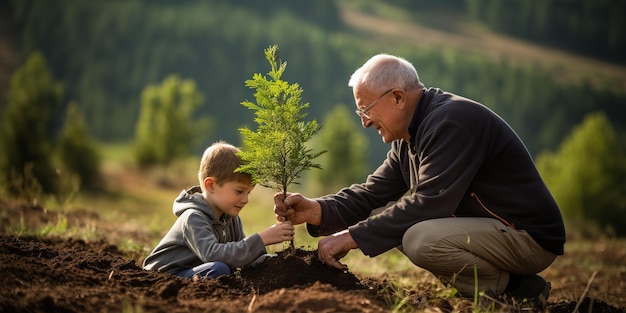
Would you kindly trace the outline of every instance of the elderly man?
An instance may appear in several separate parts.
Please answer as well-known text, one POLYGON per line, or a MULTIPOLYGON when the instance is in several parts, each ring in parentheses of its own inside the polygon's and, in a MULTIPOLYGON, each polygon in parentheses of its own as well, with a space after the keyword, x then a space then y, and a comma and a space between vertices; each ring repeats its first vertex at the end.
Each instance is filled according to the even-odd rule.
POLYGON ((397 246, 416 265, 429 271, 444 282, 452 284, 462 296, 474 296, 476 278, 479 290, 545 305, 551 285, 536 274, 546 268, 564 251, 565 231, 560 210, 542 179, 522 141, 505 121, 482 104, 435 88, 425 88, 412 64, 401 58, 379 53, 353 73, 348 83, 352 87, 358 115, 364 127, 376 129, 384 142, 392 144, 385 161, 361 184, 355 184, 334 194, 314 199, 295 193, 290 194, 284 199, 279 193, 275 197, 275 213, 280 221, 289 215, 295 224, 306 223, 308 231, 312 236, 331 235, 319 241, 318 256, 326 265, 344 269, 348 267, 338 261, 352 249, 359 249, 366 255, 373 257, 397 246))

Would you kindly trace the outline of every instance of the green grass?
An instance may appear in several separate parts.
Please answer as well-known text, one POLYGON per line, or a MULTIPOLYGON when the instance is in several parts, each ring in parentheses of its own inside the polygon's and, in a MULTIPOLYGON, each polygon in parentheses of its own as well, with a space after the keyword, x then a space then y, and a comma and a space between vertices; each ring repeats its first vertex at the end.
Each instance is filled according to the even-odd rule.
POLYGON ((55 236, 67 238, 74 238, 86 240, 95 240, 101 236, 92 225, 88 225, 80 227, 70 224, 67 217, 64 214, 60 213, 56 215, 56 220, 52 220, 40 227, 27 225, 22 215, 20 218, 19 223, 12 225, 4 230, 5 232, 19 236, 37 236, 41 237, 50 236, 55 236))

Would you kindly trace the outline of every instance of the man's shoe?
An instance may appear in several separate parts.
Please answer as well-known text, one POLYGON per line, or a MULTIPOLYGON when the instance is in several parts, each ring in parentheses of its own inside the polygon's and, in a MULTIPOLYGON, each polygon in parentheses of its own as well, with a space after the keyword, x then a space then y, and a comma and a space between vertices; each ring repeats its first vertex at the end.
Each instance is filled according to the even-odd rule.
POLYGON ((545 309, 551 288, 551 284, 538 275, 522 276, 521 278, 519 286, 511 290, 508 290, 504 293, 508 296, 518 305, 542 311, 545 309))

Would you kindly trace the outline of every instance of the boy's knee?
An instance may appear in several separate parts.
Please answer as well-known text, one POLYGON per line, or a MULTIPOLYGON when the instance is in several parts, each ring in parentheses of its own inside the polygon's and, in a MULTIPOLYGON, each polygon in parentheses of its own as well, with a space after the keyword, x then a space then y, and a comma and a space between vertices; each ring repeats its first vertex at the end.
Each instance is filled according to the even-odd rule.
POLYGON ((224 275, 228 275, 232 273, 231 272, 230 268, 226 263, 220 262, 214 262, 213 271, 212 269, 211 277, 216 277, 224 275))
POLYGON ((216 261, 218 262, 214 262, 206 263, 206 268, 201 270, 196 273, 196 276, 210 278, 216 278, 223 275, 227 275, 231 274, 230 268, 227 263, 216 261))

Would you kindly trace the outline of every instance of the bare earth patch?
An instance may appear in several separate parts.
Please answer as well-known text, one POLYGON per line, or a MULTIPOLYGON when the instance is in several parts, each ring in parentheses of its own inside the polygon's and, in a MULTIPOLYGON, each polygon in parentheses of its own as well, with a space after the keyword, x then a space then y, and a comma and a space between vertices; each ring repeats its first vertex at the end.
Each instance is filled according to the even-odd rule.
MULTIPOLYGON (((383 278, 359 277, 353 274, 325 266, 317 259, 316 252, 299 249, 292 251, 286 250, 255 268, 244 268, 230 275, 211 280, 184 279, 167 274, 145 271, 140 268, 137 256, 103 240, 91 241, 56 236, 48 237, 17 236, 1 232, 0 240, 0 312, 252 312, 392 312, 394 303, 393 283, 383 278)), ((623 268, 611 273, 599 272, 581 304, 578 299, 589 280, 589 273, 578 269, 576 260, 565 255, 563 262, 557 263, 546 274, 554 286, 548 306, 549 312, 573 312, 577 305, 580 312, 625 312, 624 282, 626 277, 623 268)), ((476 308, 471 300, 437 296, 431 285, 417 285, 404 294, 406 304, 417 311, 438 312, 471 312, 476 308)), ((17 222, 23 227, 45 226, 56 220, 57 215, 38 206, 10 204, 0 200, 0 230, 15 229, 17 222)), ((595 262, 614 266, 624 259, 619 250, 603 249, 584 256, 576 254, 570 257, 584 259, 591 256, 595 262)), ((69 214, 67 222, 79 224, 88 219, 92 222, 105 223, 92 214, 69 214)), ((496 306, 496 312, 509 312, 517 310, 510 306, 496 306)), ((113 224, 106 229, 116 229, 113 224)))

